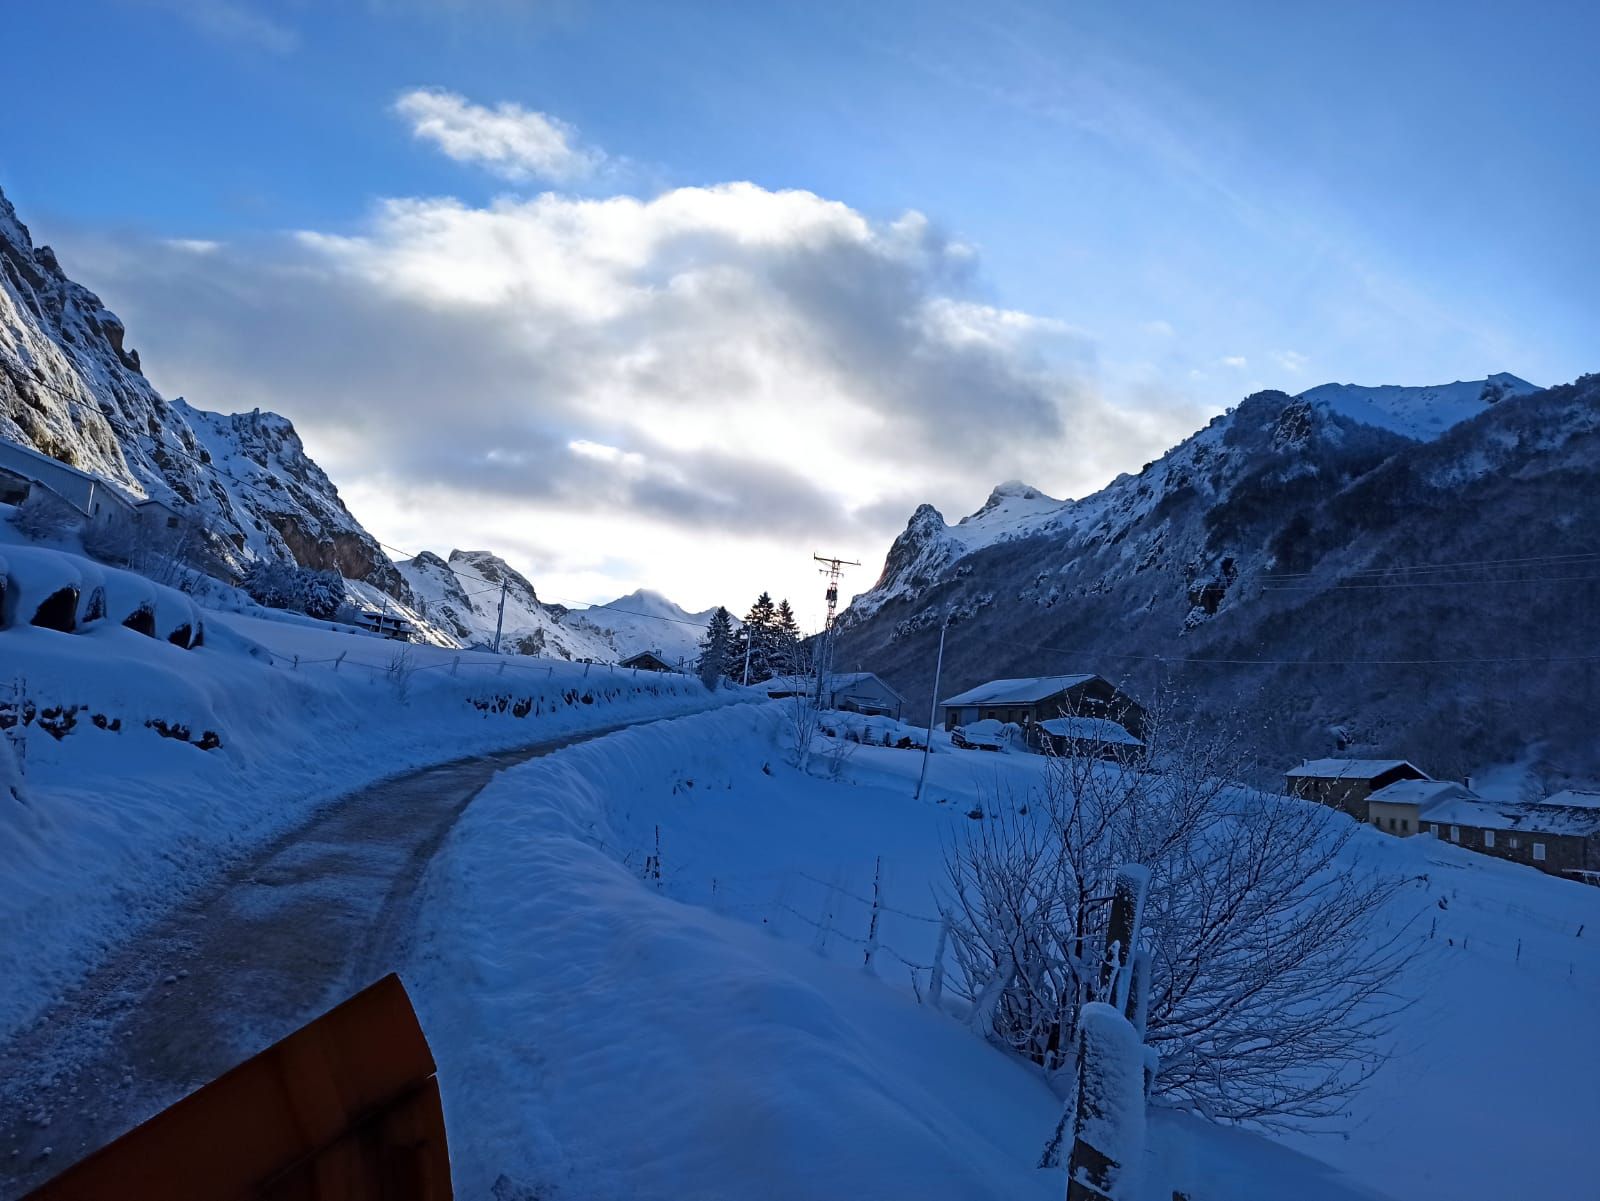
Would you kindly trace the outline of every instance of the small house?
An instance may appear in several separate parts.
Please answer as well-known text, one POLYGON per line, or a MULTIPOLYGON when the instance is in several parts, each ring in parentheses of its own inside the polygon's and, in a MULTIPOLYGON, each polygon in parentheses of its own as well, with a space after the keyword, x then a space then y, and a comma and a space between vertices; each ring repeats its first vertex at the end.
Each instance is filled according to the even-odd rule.
MULTIPOLYGON (((898 693, 874 673, 869 672, 834 673, 827 677, 821 689, 822 708, 899 718, 904 702, 898 693)), ((818 694, 817 677, 801 675, 785 675, 774 677, 755 686, 774 699, 798 696, 814 696, 818 694)))
POLYGON ((37 488, 42 488, 62 501, 94 525, 108 524, 120 517, 133 518, 137 513, 137 503, 113 483, 18 443, 0 438, 0 498, 14 504, 26 499, 37 488))
POLYGON ((1459 799, 1478 799, 1463 785, 1456 782, 1406 778, 1372 792, 1367 801, 1367 817, 1370 824, 1384 832, 1404 837, 1423 832, 1423 816, 1444 801, 1459 799))
POLYGON ((1114 759, 1141 751, 1145 744, 1122 725, 1108 718, 1069 716, 1043 719, 1036 725, 1038 745, 1057 755, 1072 757, 1091 757, 1114 759))
POLYGON ((1097 674, 1081 674, 991 680, 941 701, 944 728, 969 727, 980 721, 991 720, 1022 726, 1035 746, 1041 737, 1034 729, 1040 722, 1065 717, 1104 718, 1119 725, 1133 738, 1143 737, 1145 712, 1133 699, 1097 674))
POLYGON ((1328 758, 1308 761, 1286 772, 1286 791, 1293 796, 1315 801, 1343 811, 1363 821, 1367 819, 1367 799, 1373 793, 1401 780, 1427 780, 1432 778, 1407 760, 1338 759, 1328 758))
POLYGON ((357 623, 361 628, 383 637, 399 641, 410 642, 414 631, 411 622, 397 615, 379 611, 362 611, 359 615, 357 623))
POLYGON ((650 651, 645 651, 626 658, 619 663, 619 667, 656 672, 669 673, 677 670, 656 654, 650 651))
POLYGON ((1592 883, 1600 881, 1600 795, 1567 791, 1533 802, 1495 802, 1473 799, 1454 799, 1433 807, 1423 817, 1428 834, 1472 850, 1531 866, 1548 873, 1592 883))

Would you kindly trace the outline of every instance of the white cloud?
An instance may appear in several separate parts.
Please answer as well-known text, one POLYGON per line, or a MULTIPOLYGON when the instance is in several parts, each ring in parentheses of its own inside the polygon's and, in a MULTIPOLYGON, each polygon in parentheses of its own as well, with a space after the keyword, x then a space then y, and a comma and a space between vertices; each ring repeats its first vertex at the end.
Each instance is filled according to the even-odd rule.
POLYGON ((463 96, 443 89, 419 88, 402 93, 395 102, 393 110, 410 124, 414 137, 434 144, 453 160, 479 164, 509 180, 543 179, 561 184, 590 176, 606 159, 601 151, 579 145, 577 130, 556 118, 506 101, 492 109, 472 103, 463 96))
POLYGON ((1224 356, 1219 361, 1221 365, 1240 370, 1245 370, 1248 366, 1248 362, 1246 357, 1241 355, 1235 355, 1231 356, 1224 356))
POLYGON ((1296 374, 1302 373, 1310 363, 1308 356, 1293 350, 1273 351, 1272 358, 1280 367, 1289 372, 1296 374))
POLYGON ((975 258, 916 213, 885 223, 812 193, 738 183, 672 190, 651 198, 504 197, 482 208, 451 199, 390 199, 353 236, 304 231, 276 246, 226 245, 207 255, 157 245, 136 256, 123 243, 92 278, 129 321, 158 385, 206 406, 286 411, 363 520, 396 546, 501 548, 556 596, 611 578, 618 594, 645 583, 698 608, 769 587, 815 604, 810 550, 829 547, 874 566, 917 503, 931 500, 953 518, 976 507, 997 480, 1022 477, 1056 494, 1079 494, 1154 456, 1199 424, 1198 413, 1155 404, 1121 408, 1098 391, 1093 340, 1056 320, 975 300, 975 258))

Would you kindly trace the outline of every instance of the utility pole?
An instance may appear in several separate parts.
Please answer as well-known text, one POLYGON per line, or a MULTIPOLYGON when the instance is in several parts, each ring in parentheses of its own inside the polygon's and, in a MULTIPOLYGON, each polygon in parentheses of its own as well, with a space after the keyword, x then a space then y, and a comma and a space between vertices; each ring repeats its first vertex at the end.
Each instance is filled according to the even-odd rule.
POLYGON ((930 718, 925 741, 924 755, 918 782, 913 798, 919 800, 925 782, 931 748, 933 730, 936 723, 943 653, 950 616, 948 610, 941 625, 932 698, 930 704, 930 718))
POLYGON ((829 580, 825 595, 827 603, 827 613, 824 627, 819 643, 816 667, 817 676, 816 699, 819 708, 822 702, 825 683, 831 663, 832 637, 838 598, 838 580, 842 577, 844 566, 860 566, 859 561, 850 561, 835 557, 827 557, 814 553, 814 561, 827 565, 819 571, 829 580))
POLYGON ((508 577, 503 575, 501 592, 499 602, 496 630, 492 650, 494 654, 499 654, 503 627, 503 619, 508 587, 508 577))
POLYGON ((748 686, 753 639, 749 625, 745 624, 744 628, 746 647, 744 658, 742 685, 748 686))

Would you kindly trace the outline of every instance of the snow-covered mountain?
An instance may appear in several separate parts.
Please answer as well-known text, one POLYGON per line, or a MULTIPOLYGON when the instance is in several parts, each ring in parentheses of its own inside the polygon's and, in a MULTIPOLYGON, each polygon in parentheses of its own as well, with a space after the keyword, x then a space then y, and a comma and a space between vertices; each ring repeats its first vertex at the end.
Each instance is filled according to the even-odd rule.
POLYGON ((945 657, 945 692, 994 677, 1092 669, 1145 692, 1176 682, 1211 712, 1243 700, 1260 711, 1257 740, 1271 762, 1349 747, 1411 756, 1436 773, 1458 774, 1538 742, 1554 772, 1600 773, 1600 756, 1577 714, 1600 712, 1600 678, 1578 655, 1594 641, 1593 561, 1555 559, 1600 548, 1600 375, 1544 391, 1499 374, 1485 380, 1428 388, 1363 388, 1330 384, 1299 395, 1258 392, 1146 467, 1081 500, 1055 502, 1034 488, 1005 484, 972 517, 950 526, 932 506, 921 506, 889 550, 879 581, 842 614, 840 655, 886 674, 906 696, 928 695, 940 616, 956 615, 945 657))
POLYGON ((565 609, 540 603, 532 583, 497 556, 487 551, 452 550, 446 560, 426 551, 398 566, 426 619, 466 646, 487 647, 493 643, 504 581, 505 605, 501 639, 502 653, 611 662, 623 657, 602 631, 565 621, 565 609))
POLYGON ((162 397, 142 374, 137 352, 127 345, 124 325, 95 295, 67 277, 49 247, 37 245, 0 192, 0 435, 113 481, 132 494, 179 502, 198 516, 214 537, 216 550, 236 568, 253 559, 295 562, 365 581, 403 602, 410 601, 406 583, 378 544, 345 507, 329 477, 308 457, 290 421, 273 413, 218 414, 162 397))
POLYGON ((563 623, 569 628, 590 630, 608 640, 622 659, 648 650, 670 663, 692 665, 699 653, 698 647, 715 609, 692 614, 658 592, 640 589, 614 601, 569 613, 563 623))
POLYGON ((1539 390, 1537 386, 1508 373, 1498 373, 1479 381, 1462 381, 1429 387, 1373 386, 1328 383, 1298 394, 1323 411, 1340 414, 1358 423, 1389 430, 1420 441, 1434 440, 1451 427, 1475 417, 1499 401, 1539 390))

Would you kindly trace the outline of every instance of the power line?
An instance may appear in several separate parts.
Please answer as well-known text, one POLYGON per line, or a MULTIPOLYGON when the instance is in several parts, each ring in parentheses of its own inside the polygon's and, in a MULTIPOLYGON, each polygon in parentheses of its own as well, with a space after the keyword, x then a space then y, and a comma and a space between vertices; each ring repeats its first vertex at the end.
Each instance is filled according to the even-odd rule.
POLYGON ((1563 577, 1526 577, 1511 579, 1433 580, 1362 583, 1332 583, 1324 585, 1306 584, 1262 584, 1263 592, 1284 591, 1333 591, 1428 587, 1448 587, 1471 588, 1528 584, 1545 584, 1587 582, 1600 582, 1600 576, 1567 576, 1563 577))
MULTIPOLYGON (((1377 576, 1392 574, 1422 574, 1467 568, 1546 564, 1568 566, 1600 561, 1600 551, 1583 551, 1564 554, 1423 564, 1401 564, 1346 569, 1341 574, 1346 577, 1377 576)), ((1300 572, 1256 572, 1247 574, 1273 580, 1314 579, 1318 573, 1313 571, 1300 572)))

